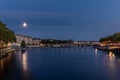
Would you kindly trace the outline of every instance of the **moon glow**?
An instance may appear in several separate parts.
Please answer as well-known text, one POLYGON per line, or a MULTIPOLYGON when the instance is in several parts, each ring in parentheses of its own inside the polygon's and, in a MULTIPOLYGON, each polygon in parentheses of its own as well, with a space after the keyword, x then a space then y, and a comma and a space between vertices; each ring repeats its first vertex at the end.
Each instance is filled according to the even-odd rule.
POLYGON ((27 27, 27 23, 24 22, 22 25, 25 29, 27 27))

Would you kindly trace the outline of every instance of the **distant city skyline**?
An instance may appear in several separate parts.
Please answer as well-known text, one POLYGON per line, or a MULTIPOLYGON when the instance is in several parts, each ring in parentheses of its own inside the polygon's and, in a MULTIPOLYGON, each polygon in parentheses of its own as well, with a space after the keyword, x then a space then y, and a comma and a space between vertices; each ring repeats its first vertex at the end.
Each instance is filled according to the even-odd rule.
POLYGON ((8 28, 9 28, 15 32, 16 34, 20 34, 27 35, 33 37, 44 38, 63 39, 83 40, 99 40, 100 37, 102 37, 110 35, 117 32, 120 32, 120 1, 118 0, 19 0, 21 1, 15 0, 11 0, 13 1, 7 0, 0 0, 0 20, 6 24, 8 28), (24 22, 25 23, 27 24, 27 27, 22 27, 24 22))

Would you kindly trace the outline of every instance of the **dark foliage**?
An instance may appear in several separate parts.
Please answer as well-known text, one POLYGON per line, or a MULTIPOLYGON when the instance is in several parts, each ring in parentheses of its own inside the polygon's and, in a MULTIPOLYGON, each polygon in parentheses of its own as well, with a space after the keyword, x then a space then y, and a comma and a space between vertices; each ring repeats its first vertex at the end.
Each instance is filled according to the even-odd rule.
POLYGON ((26 46, 26 44, 24 40, 22 40, 21 45, 22 48, 25 48, 26 46))
POLYGON ((116 33, 112 35, 105 37, 102 38, 98 41, 102 42, 106 42, 106 41, 110 42, 114 42, 115 43, 120 42, 120 32, 118 33, 116 33))
POLYGON ((13 31, 9 30, 6 26, 6 25, 1 22, 0 23, 0 40, 6 43, 11 42, 16 42, 16 38, 13 31))
POLYGON ((47 44, 63 44, 72 43, 72 40, 60 40, 48 39, 44 39, 40 41, 42 42, 40 43, 47 44))

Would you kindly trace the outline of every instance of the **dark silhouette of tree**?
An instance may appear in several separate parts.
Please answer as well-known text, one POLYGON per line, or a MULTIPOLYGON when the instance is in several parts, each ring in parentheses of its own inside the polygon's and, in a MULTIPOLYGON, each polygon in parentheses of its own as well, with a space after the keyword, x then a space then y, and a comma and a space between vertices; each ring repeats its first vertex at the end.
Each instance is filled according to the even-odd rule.
POLYGON ((22 40, 21 43, 21 47, 24 48, 26 47, 26 44, 24 40, 22 40))
POLYGON ((73 42, 72 40, 61 40, 49 39, 43 39, 42 38, 41 43, 46 44, 69 44, 73 42))

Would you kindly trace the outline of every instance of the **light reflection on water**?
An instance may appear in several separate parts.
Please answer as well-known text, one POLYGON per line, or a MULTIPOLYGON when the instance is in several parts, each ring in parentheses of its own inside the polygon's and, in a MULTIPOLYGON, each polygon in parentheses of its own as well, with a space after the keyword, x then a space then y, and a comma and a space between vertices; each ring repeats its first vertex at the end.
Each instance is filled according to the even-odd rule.
POLYGON ((29 68, 28 63, 28 52, 26 51, 24 52, 19 52, 19 56, 20 54, 19 58, 20 56, 21 65, 23 73, 22 72, 23 78, 25 80, 29 80, 30 79, 29 76, 30 78, 28 68, 29 68))
POLYGON ((115 56, 115 54, 110 51, 107 56, 106 54, 103 59, 104 59, 104 65, 106 69, 108 78, 110 80, 118 80, 118 75, 119 71, 117 71, 117 69, 120 70, 116 67, 118 67, 118 64, 116 64, 120 62, 116 61, 119 59, 115 56))
POLYGON ((0 60, 0 70, 2 71, 4 67, 4 65, 3 62, 4 64, 3 60, 0 60))
POLYGON ((112 68, 116 67, 115 66, 115 62, 116 58, 115 59, 115 54, 110 51, 109 54, 109 61, 112 68))
POLYGON ((98 51, 98 49, 95 49, 95 55, 97 55, 98 51))
POLYGON ((27 71, 28 65, 27 60, 28 60, 27 56, 27 52, 23 52, 25 53, 22 53, 21 57, 23 69, 25 71, 27 71))
POLYGON ((0 60, 0 80, 5 80, 9 79, 14 80, 54 80, 89 80, 87 79, 96 80, 120 80, 120 75, 119 77, 120 71, 120 58, 115 54, 111 52, 99 51, 101 50, 91 48, 91 47, 80 48, 76 47, 78 48, 46 48, 30 49, 23 53, 19 52, 16 52, 16 54, 11 54, 6 58, 0 60), (13 74, 15 75, 12 75, 13 74), (17 77, 14 77, 15 76, 17 77))

